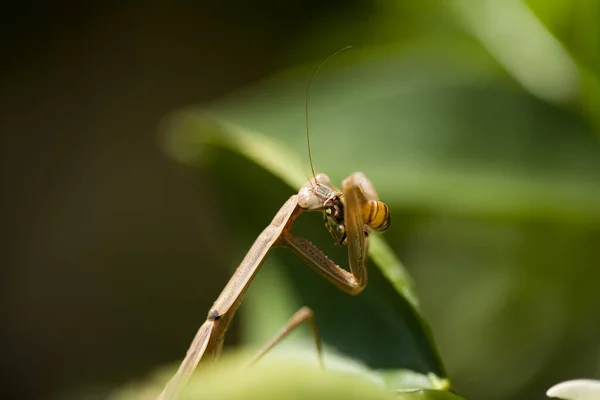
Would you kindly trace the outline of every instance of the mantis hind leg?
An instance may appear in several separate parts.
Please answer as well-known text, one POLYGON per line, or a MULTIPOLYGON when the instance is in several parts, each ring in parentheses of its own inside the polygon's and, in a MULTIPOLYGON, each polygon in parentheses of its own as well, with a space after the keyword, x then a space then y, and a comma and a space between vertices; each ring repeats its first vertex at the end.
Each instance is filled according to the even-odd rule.
POLYGON ((308 322, 310 324, 316 349, 319 363, 324 369, 322 353, 322 346, 313 312, 309 307, 303 307, 298 310, 278 332, 263 346, 250 362, 250 364, 254 364, 262 358, 267 353, 294 331, 304 322, 308 322))

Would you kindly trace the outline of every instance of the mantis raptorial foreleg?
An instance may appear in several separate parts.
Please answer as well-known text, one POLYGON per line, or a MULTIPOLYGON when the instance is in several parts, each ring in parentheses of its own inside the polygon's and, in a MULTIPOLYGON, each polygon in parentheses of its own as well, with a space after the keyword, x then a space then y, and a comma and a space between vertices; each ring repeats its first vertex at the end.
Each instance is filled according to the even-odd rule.
MULTIPOLYGON (((302 187, 298 194, 290 197, 278 212, 272 221, 258 237, 211 308, 205 321, 196 334, 178 370, 160 394, 159 399, 170 399, 175 398, 194 370, 201 359, 210 357, 214 359, 219 356, 227 329, 248 288, 270 250, 276 245, 289 247, 299 256, 304 259, 324 277, 340 289, 351 294, 359 294, 367 284, 366 260, 368 247, 368 230, 373 229, 383 231, 389 227, 390 218, 387 206, 378 200, 377 195, 372 185, 362 173, 355 173, 343 181, 343 192, 332 188, 328 177, 323 174, 318 174, 302 187), (293 223, 303 211, 324 211, 328 222, 328 228, 336 237, 339 233, 348 247, 350 272, 333 262, 315 246, 305 239, 295 236, 291 231, 293 223)), ((259 358, 302 322, 306 320, 311 320, 316 335, 316 327, 310 309, 301 309, 279 333, 259 354, 259 358)), ((320 358, 320 343, 317 336, 315 340, 320 358)))

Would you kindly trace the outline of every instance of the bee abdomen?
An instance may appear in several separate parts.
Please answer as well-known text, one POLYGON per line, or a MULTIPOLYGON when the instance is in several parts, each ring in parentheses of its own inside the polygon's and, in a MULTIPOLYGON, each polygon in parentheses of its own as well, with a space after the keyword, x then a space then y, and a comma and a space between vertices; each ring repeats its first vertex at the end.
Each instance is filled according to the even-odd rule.
POLYGON ((363 207, 363 219, 364 223, 374 230, 382 232, 388 229, 390 225, 391 221, 391 217, 387 205, 380 201, 374 200, 369 200, 363 207))

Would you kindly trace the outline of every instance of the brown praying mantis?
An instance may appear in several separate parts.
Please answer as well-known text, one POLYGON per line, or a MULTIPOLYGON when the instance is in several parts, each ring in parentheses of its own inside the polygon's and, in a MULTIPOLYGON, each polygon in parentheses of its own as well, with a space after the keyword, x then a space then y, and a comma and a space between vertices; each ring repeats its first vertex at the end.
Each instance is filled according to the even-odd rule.
MULTIPOLYGON (((215 359, 220 355, 225 334, 253 279, 272 248, 276 246, 288 247, 326 279, 341 290, 350 294, 359 294, 367 284, 366 262, 370 230, 385 231, 390 225, 391 218, 387 206, 379 200, 373 185, 362 172, 355 172, 342 182, 342 192, 332 186, 329 178, 324 174, 314 174, 308 131, 308 90, 315 74, 329 59, 350 47, 348 46, 331 55, 316 68, 308 83, 306 101, 306 131, 309 157, 313 177, 298 192, 287 200, 277 213, 270 224, 259 235, 208 313, 207 319, 198 330, 179 368, 160 394, 159 400, 175 399, 202 359, 215 359), (296 219, 305 211, 322 211, 326 227, 339 245, 346 245, 348 249, 349 271, 341 267, 328 258, 324 253, 309 241, 292 233, 292 227, 296 219)), ((287 323, 259 352, 253 361, 259 359, 304 321, 311 322, 319 359, 322 365, 321 346, 312 310, 302 307, 287 323)))

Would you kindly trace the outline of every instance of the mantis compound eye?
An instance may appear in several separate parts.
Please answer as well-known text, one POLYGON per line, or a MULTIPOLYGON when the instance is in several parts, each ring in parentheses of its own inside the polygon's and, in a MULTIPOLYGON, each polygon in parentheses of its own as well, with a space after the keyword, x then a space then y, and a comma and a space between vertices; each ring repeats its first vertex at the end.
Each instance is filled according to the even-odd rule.
POLYGON ((298 193, 298 205, 303 209, 312 211, 319 210, 323 210, 331 200, 337 195, 331 187, 329 178, 324 174, 318 174, 303 186, 298 193))
POLYGON ((326 186, 331 187, 331 183, 330 179, 326 174, 320 173, 316 175, 315 180, 316 178, 316 183, 319 184, 326 186))
POLYGON ((304 187, 298 194, 298 205, 302 208, 306 210, 316 210, 322 207, 323 203, 322 199, 321 199, 310 190, 304 190, 304 187))

